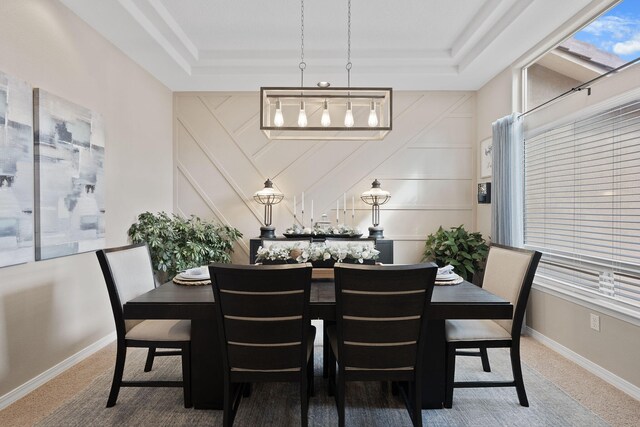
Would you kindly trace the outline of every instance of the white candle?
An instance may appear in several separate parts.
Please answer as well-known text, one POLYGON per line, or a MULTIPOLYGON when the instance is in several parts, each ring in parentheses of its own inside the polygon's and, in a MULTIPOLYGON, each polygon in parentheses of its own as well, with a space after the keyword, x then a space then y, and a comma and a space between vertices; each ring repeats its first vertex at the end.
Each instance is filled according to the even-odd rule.
POLYGON ((336 222, 339 223, 339 198, 336 202, 336 222))
POLYGON ((293 213, 295 219, 296 216, 296 197, 294 194, 293 199, 293 213))
POLYGON ((346 213, 347 209, 346 200, 346 193, 344 193, 343 196, 343 215, 345 222, 346 220, 346 213))
POLYGON ((304 196, 304 192, 302 192, 301 208, 301 212, 304 213, 304 203, 305 205, 304 196))
POLYGON ((355 196, 352 195, 352 217, 354 217, 355 213, 355 196))
POLYGON ((310 214, 311 222, 311 226, 313 226, 313 216, 314 206, 314 202, 312 198, 311 203, 311 216, 310 214))

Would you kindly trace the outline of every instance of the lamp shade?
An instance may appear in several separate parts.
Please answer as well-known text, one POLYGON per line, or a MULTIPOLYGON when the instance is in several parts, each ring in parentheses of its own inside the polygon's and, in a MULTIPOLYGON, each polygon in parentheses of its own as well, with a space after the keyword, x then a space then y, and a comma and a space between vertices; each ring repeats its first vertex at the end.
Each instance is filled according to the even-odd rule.
POLYGON ((391 194, 387 191, 380 189, 380 182, 376 179, 375 179, 370 190, 363 192, 361 196, 362 201, 370 205, 380 205, 384 204, 390 200, 391 194))
POLYGON ((279 203, 284 198, 284 194, 274 189, 272 181, 269 179, 267 179, 264 184, 264 188, 256 192, 253 197, 255 201, 260 204, 267 205, 271 205, 279 203))

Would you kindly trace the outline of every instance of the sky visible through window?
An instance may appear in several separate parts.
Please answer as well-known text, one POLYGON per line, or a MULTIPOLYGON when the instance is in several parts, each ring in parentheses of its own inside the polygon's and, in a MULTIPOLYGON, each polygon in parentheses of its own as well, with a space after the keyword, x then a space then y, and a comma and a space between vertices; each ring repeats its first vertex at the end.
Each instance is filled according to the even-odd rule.
POLYGON ((602 15, 586 27, 573 36, 577 39, 589 43, 602 50, 615 54, 627 62, 635 59, 640 56, 640 0, 624 0, 606 13, 602 15))

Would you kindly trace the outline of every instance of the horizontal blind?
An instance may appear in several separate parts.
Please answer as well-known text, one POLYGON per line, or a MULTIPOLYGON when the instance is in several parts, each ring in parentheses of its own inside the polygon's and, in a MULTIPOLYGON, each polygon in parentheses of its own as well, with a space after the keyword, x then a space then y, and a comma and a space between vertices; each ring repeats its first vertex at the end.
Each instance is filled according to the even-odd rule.
POLYGON ((640 99, 536 134, 530 131, 525 136, 525 246, 542 251, 543 255, 536 277, 537 281, 549 284, 567 284, 580 287, 640 307, 640 99))

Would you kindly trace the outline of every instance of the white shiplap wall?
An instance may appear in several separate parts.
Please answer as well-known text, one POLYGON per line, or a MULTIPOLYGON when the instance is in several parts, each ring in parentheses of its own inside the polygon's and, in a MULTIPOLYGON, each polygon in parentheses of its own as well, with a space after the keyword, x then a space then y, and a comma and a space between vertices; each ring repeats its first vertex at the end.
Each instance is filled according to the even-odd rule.
POLYGON ((268 141, 259 128, 259 96, 257 92, 187 92, 174 94, 175 211, 185 215, 195 214, 204 218, 213 218, 238 228, 245 236, 236 249, 233 262, 248 263, 249 238, 259 235, 263 209, 251 198, 268 176, 285 196, 284 201, 274 207, 274 224, 279 235, 293 223, 293 194, 297 195, 299 216, 301 192, 305 191, 306 213, 305 222, 309 222, 310 200, 314 200, 315 220, 324 212, 335 222, 336 201, 347 192, 348 216, 350 225, 351 194, 356 196, 355 222, 366 235, 370 220, 370 207, 359 201, 358 195, 369 188, 374 178, 379 178, 383 188, 392 193, 391 201, 382 207, 381 223, 385 228, 385 237, 395 240, 395 263, 419 262, 426 236, 442 225, 446 227, 463 224, 473 229, 475 170, 475 95, 471 92, 394 92, 393 129, 383 141, 268 141))

